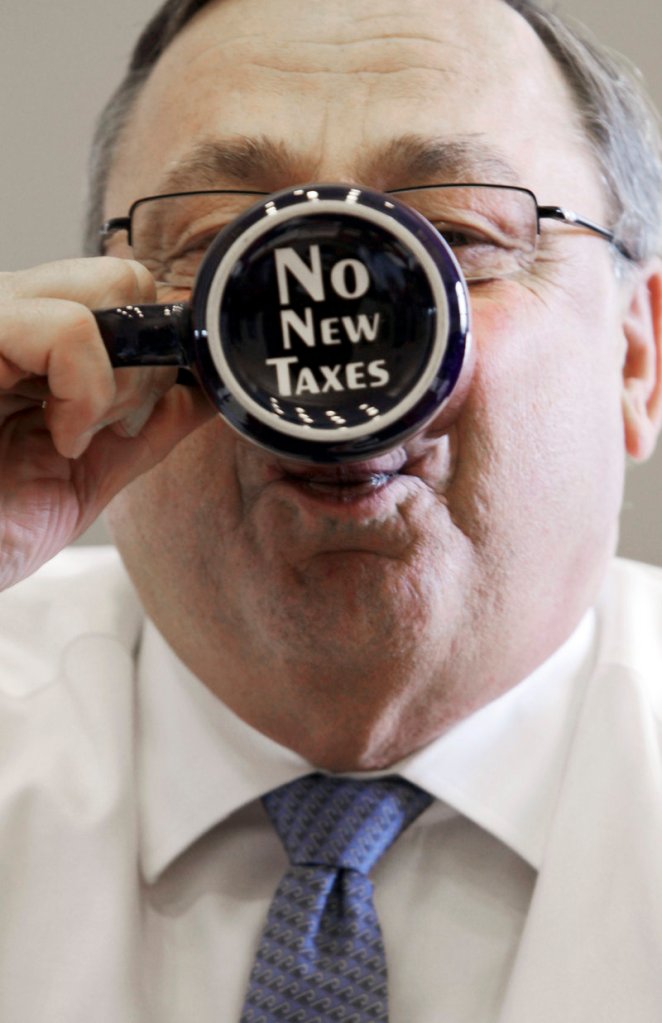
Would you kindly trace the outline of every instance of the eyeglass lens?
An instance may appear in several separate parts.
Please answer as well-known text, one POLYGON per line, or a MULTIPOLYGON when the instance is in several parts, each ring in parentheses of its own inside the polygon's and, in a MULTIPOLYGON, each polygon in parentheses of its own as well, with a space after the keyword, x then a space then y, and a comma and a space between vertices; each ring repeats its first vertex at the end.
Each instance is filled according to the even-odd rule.
MULTIPOLYGON (((528 191, 500 186, 454 185, 416 188, 394 192, 396 198, 420 213, 439 230, 453 250, 467 280, 471 282, 509 277, 530 269, 535 257, 537 234, 537 209, 534 197, 528 191)), ((205 192, 140 200, 133 208, 131 222, 131 238, 134 257, 148 268, 156 280, 174 289, 190 290, 204 254, 219 231, 265 196, 255 193, 234 194, 205 192)))

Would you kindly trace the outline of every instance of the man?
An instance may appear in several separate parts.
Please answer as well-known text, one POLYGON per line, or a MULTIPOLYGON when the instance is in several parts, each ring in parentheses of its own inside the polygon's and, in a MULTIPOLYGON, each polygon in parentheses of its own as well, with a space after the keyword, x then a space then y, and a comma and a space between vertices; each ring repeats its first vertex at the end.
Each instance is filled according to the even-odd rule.
POLYGON ((654 198, 659 192, 659 164, 612 137, 625 129, 643 138, 641 107, 612 69, 531 5, 500 0, 421 0, 404 6, 377 0, 300 5, 290 0, 214 0, 205 4, 170 3, 140 45, 128 89, 110 110, 99 150, 103 203, 93 222, 123 215, 140 196, 237 187, 269 193, 292 183, 336 181, 387 190, 415 184, 470 182, 525 186, 545 205, 565 206, 616 233, 613 245, 591 230, 543 222, 535 263, 526 272, 471 285, 476 362, 470 388, 448 429, 431 427, 398 450, 345 471, 295 466, 236 437, 196 391, 175 386, 171 370, 111 370, 90 309, 155 300, 157 289, 120 234, 109 241, 106 257, 39 267, 0 280, 0 407, 2 426, 3 719, 2 971, 0 1018, 8 1021, 239 1020, 267 908, 288 861, 259 801, 264 792, 316 769, 335 774, 400 774, 435 798, 374 869, 375 899, 385 938, 391 1022, 657 1020, 662 999, 660 940, 659 670, 662 582, 657 570, 612 563, 626 454, 641 460, 652 452, 662 416, 662 276, 657 258, 658 206, 646 199, 642 218, 622 188, 654 198), (65 555, 23 583, 105 509, 130 582, 113 553, 65 555), (571 51, 600 82, 614 126, 587 103, 599 90, 571 69, 571 51))

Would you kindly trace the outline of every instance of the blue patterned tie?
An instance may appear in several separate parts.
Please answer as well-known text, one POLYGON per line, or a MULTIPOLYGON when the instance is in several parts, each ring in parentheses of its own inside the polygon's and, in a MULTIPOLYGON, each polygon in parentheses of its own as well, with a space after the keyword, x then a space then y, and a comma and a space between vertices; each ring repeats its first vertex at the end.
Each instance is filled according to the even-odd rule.
POLYGON ((303 777, 264 796, 263 802, 290 858, 290 865, 274 896, 253 967, 241 1023, 385 1023, 388 1019, 386 964, 380 927, 372 900, 372 884, 367 875, 395 839, 431 802, 430 796, 404 780, 393 777, 363 781, 315 775, 303 777))

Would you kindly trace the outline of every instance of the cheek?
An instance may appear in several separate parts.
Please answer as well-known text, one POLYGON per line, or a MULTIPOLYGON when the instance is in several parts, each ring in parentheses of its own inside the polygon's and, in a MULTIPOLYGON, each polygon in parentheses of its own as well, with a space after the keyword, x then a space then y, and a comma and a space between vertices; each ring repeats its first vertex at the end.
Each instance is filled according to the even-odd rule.
POLYGON ((183 573, 213 552, 209 549, 223 543, 226 536, 232 532, 241 515, 241 503, 236 471, 235 434, 219 419, 214 419, 183 440, 162 463, 132 483, 112 504, 108 513, 108 521, 119 547, 134 564, 147 563, 154 558, 157 563, 167 559, 183 573), (205 523, 205 537, 200 537, 201 523, 205 523))
POLYGON ((470 392, 457 424, 459 452, 457 486, 463 497, 472 504, 466 521, 491 542, 498 538, 512 549, 548 535, 555 543, 579 522, 592 522, 599 530, 611 532, 621 498, 623 470, 623 440, 620 410, 620 372, 612 353, 616 342, 609 334, 606 323, 591 323, 581 307, 574 309, 569 301, 553 295, 555 314, 536 294, 512 285, 503 285, 498 296, 491 298, 478 294, 473 300, 476 365, 470 392))
MULTIPOLYGON (((520 286, 503 284, 499 295, 493 298, 478 296, 473 305, 477 355, 476 385, 486 407, 496 410, 504 423, 516 422, 523 442, 528 432, 524 415, 529 416, 532 434, 545 433, 549 444, 553 444, 553 433, 565 437, 581 423, 580 435, 586 439, 593 433, 597 442, 614 440, 614 428, 622 438, 620 417, 621 370, 619 358, 620 339, 616 334, 613 316, 590 315, 588 306, 580 294, 562 293, 559 288, 545 298, 520 286), (601 431, 610 424, 609 437, 604 437, 601 431)), ((600 300, 596 298, 590 309, 601 309, 600 300)))

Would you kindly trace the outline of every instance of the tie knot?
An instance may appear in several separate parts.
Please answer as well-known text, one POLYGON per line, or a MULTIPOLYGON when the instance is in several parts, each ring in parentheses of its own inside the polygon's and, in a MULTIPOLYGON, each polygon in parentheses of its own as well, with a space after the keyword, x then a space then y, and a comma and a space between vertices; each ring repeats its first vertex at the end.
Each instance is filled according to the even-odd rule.
POLYGON ((396 838, 431 802, 430 796, 412 784, 397 777, 368 780, 345 779, 315 774, 303 777, 274 790, 263 797, 263 803, 292 863, 296 865, 320 865, 351 868, 366 875, 396 838))

